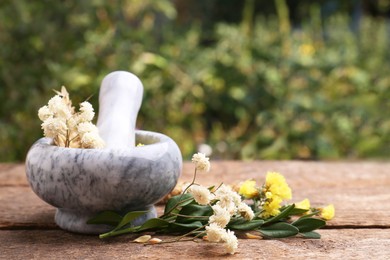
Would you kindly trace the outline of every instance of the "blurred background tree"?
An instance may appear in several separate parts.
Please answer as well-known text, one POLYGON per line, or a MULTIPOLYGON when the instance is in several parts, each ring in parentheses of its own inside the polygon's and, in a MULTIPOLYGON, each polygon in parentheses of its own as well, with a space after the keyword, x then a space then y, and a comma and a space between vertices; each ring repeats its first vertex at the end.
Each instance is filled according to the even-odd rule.
POLYGON ((271 1, 239 0, 128 0, 54 1, 2 0, 0 7, 0 161, 23 161, 31 144, 42 136, 37 111, 62 85, 66 85, 75 106, 93 94, 91 101, 97 111, 99 85, 104 76, 113 70, 128 70, 139 76, 145 86, 144 100, 138 119, 138 128, 164 133, 176 140, 186 160, 205 143, 213 149, 213 159, 388 159, 390 152, 390 120, 388 113, 390 106, 390 0, 367 1, 359 0, 340 1, 278 0, 271 1))

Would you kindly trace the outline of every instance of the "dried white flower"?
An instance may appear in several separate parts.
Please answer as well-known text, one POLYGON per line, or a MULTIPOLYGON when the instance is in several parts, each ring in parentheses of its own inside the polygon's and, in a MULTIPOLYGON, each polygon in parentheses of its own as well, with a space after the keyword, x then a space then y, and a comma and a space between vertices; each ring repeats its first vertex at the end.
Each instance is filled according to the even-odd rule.
POLYGON ((209 224, 214 223, 218 224, 221 228, 227 227, 225 226, 229 223, 231 215, 230 214, 226 209, 222 207, 218 204, 212 206, 214 213, 213 215, 209 217, 209 224))
POLYGON ((43 122, 41 126, 44 131, 44 135, 53 139, 55 145, 59 146, 77 148, 100 148, 104 147, 104 142, 99 135, 97 127, 93 124, 91 122, 95 114, 92 105, 86 101, 80 104, 80 112, 75 113, 74 108, 65 87, 62 87, 61 92, 55 91, 57 94, 48 101, 48 105, 40 108, 38 112, 38 116, 43 122))
POLYGON ((195 163, 196 167, 196 169, 200 171, 204 171, 208 172, 210 169, 210 165, 209 158, 204 155, 206 154, 200 153, 195 153, 192 158, 192 162, 195 163))
POLYGON ((67 124, 69 128, 72 131, 76 131, 77 133, 77 128, 79 121, 78 123, 78 119, 74 114, 73 116, 67 119, 67 124))
POLYGON ((38 111, 38 116, 41 121, 44 121, 50 117, 54 116, 53 115, 52 111, 50 110, 48 106, 44 105, 46 106, 41 107, 38 111))
POLYGON ((188 190, 189 193, 192 194, 192 195, 197 203, 201 205, 206 205, 210 203, 210 199, 211 201, 213 199, 213 195, 211 193, 206 187, 197 185, 192 185, 188 190))
POLYGON ((237 208, 237 210, 240 214, 243 217, 247 220, 252 220, 254 216, 254 212, 253 211, 247 204, 242 202, 242 204, 241 202, 237 208))
POLYGON ((238 247, 238 240, 236 236, 235 236, 233 231, 227 230, 227 231, 223 237, 222 236, 222 241, 226 242, 224 244, 227 253, 234 254, 238 247))
POLYGON ((89 122, 82 122, 77 125, 77 130, 78 132, 81 136, 85 134, 86 133, 98 133, 98 129, 93 123, 89 122))
POLYGON ((65 121, 59 118, 48 117, 41 125, 44 131, 44 135, 47 137, 54 138, 59 134, 60 134, 64 135, 68 129, 66 124, 65 121))
POLYGON ((226 201, 223 203, 220 201, 219 201, 215 204, 220 206, 225 209, 226 209, 226 210, 230 215, 231 216, 235 215, 237 211, 237 208, 235 204, 231 201, 226 201))
POLYGON ((91 121, 95 115, 94 110, 92 106, 89 102, 85 101, 80 104, 80 110, 81 112, 79 116, 80 120, 84 122, 87 121, 91 121))
POLYGON ((242 202, 240 196, 237 192, 233 191, 231 187, 223 184, 215 191, 215 199, 219 200, 218 204, 222 207, 227 208, 231 215, 235 214, 236 212, 236 207, 242 202))
POLYGON ((56 95, 52 97, 48 102, 48 108, 53 112, 55 112, 57 109, 57 107, 62 105, 62 99, 60 95, 56 95))
POLYGON ((222 228, 216 223, 211 223, 210 225, 206 226, 206 230, 207 240, 211 242, 220 242, 223 236, 226 235, 226 230, 222 228))
POLYGON ((56 95, 50 99, 48 103, 48 107, 53 114, 57 117, 60 117, 64 119, 67 119, 72 116, 72 112, 70 107, 60 95, 56 95))
POLYGON ((102 148, 104 147, 104 143, 103 141, 97 133, 92 132, 88 132, 81 136, 81 142, 82 148, 102 148))

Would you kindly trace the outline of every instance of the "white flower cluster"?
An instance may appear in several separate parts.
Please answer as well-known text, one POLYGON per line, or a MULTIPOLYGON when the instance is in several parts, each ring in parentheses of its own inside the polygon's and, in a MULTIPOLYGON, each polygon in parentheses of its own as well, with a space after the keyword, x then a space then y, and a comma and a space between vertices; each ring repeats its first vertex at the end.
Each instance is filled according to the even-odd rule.
POLYGON ((189 187, 188 191, 194 198, 196 202, 200 205, 207 205, 209 204, 211 200, 213 200, 215 196, 210 192, 210 190, 203 186, 197 185, 193 185, 189 187))
POLYGON ((48 104, 40 108, 38 112, 38 116, 43 123, 41 125, 44 132, 44 136, 52 138, 54 142, 57 146, 77 148, 104 148, 104 142, 98 134, 98 128, 91 122, 95 114, 92 105, 86 101, 81 103, 79 112, 75 113, 74 108, 71 103, 68 92, 66 91, 65 87, 62 87, 61 92, 57 92, 57 94, 49 100, 48 104))
POLYGON ((241 200, 241 196, 230 188, 229 186, 223 184, 213 193, 205 187, 198 185, 194 185, 189 188, 188 191, 194 198, 197 203, 201 205, 212 205, 213 213, 209 218, 209 223, 206 227, 207 240, 211 242, 223 242, 228 253, 234 254, 238 246, 238 241, 233 231, 226 228, 232 217, 241 216, 247 220, 253 220, 254 214, 251 208, 241 200))
POLYGON ((203 171, 204 171, 208 172, 210 169, 210 164, 209 159, 205 154, 201 153, 195 153, 192 158, 192 162, 195 163, 196 170, 203 171))

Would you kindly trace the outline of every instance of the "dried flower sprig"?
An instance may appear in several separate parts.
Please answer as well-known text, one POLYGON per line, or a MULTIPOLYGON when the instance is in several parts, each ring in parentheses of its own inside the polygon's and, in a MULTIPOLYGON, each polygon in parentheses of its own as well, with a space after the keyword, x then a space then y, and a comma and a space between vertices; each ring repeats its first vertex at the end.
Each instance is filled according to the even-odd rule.
POLYGON ((69 97, 69 94, 64 86, 63 86, 60 91, 55 91, 56 95, 49 100, 48 104, 40 108, 38 112, 38 116, 43 123, 41 125, 44 132, 44 136, 47 137, 52 138, 55 145, 63 147, 80 148, 104 148, 104 142, 99 135, 97 127, 91 122, 95 114, 92 106, 89 102, 85 101, 80 104, 79 112, 76 112, 69 97))
POLYGON ((112 211, 104 211, 87 222, 91 224, 107 224, 113 226, 113 230, 100 235, 100 239, 128 233, 157 232, 168 234, 180 234, 176 238, 164 240, 159 239, 152 240, 151 236, 142 236, 135 241, 146 245, 170 243, 175 242, 193 240, 197 238, 214 243, 222 243, 227 253, 234 254, 238 247, 238 240, 234 232, 252 232, 245 233, 247 238, 252 238, 260 239, 264 237, 279 238, 299 235, 306 238, 320 238, 320 234, 313 231, 327 224, 324 220, 330 220, 334 215, 334 209, 333 205, 323 208, 311 208, 308 199, 296 204, 282 205, 283 200, 292 199, 291 190, 287 184, 285 179, 280 173, 269 172, 263 185, 258 187, 255 180, 245 181, 238 189, 238 193, 229 186, 224 184, 207 188, 195 182, 197 171, 210 171, 210 161, 204 154, 198 153, 192 157, 192 161, 195 165, 194 177, 190 184, 182 187, 182 192, 169 198, 165 205, 164 214, 160 217, 147 220, 144 224, 137 226, 131 225, 132 221, 146 213, 145 211, 129 212, 124 216, 112 211), (293 222, 290 216, 296 216, 293 222))

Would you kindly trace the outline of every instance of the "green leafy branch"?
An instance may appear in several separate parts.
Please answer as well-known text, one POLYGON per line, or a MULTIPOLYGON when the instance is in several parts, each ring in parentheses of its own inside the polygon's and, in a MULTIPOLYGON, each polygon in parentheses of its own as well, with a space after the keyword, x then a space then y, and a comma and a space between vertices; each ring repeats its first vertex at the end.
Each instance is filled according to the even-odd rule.
MULTIPOLYGON (((173 196, 167 203, 165 207, 164 213, 161 217, 149 219, 141 225, 133 226, 132 224, 136 219, 145 215, 148 211, 138 211, 130 212, 122 216, 115 212, 111 211, 104 211, 88 221, 88 224, 103 224, 113 226, 112 230, 99 236, 101 238, 106 238, 131 233, 139 233, 149 231, 168 234, 176 234, 199 235, 199 233, 204 233, 204 229, 208 222, 209 217, 213 214, 212 208, 208 205, 203 206, 196 203, 190 194, 173 196)), ((326 221, 321 219, 312 217, 313 213, 311 215, 302 215, 308 211, 296 208, 294 204, 282 208, 280 214, 268 219, 262 219, 258 217, 251 220, 247 220, 242 217, 233 217, 227 226, 230 230, 241 231, 254 231, 267 238, 281 238, 299 235, 305 238, 320 238, 320 234, 314 231, 326 225, 326 221), (291 217, 302 214, 299 218, 292 222, 288 221, 291 217)))

